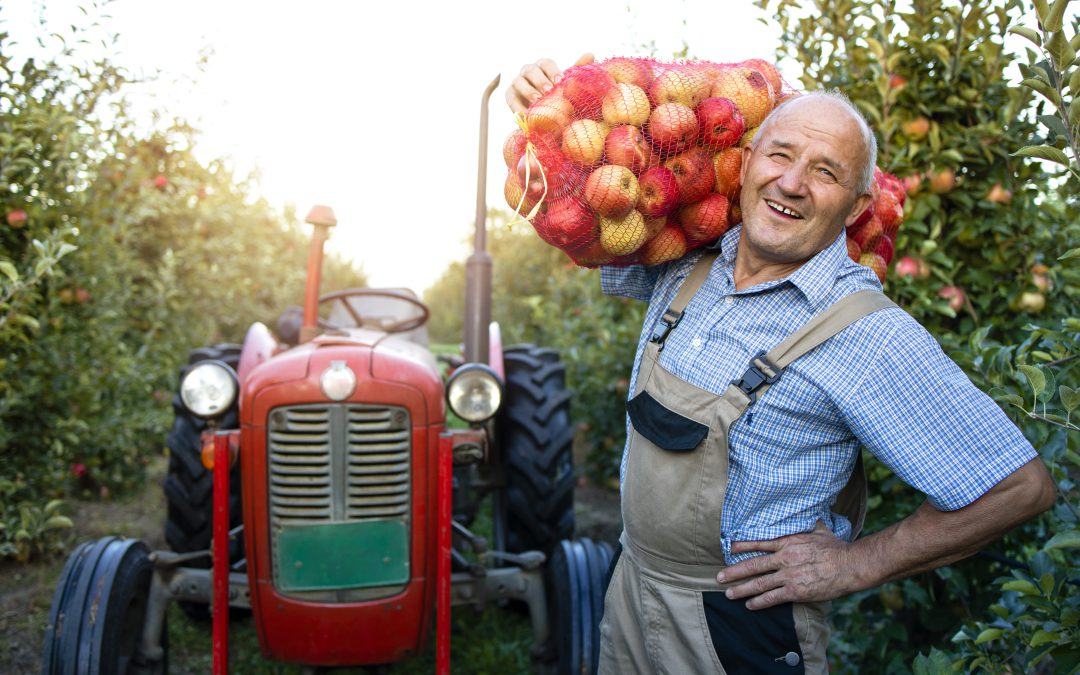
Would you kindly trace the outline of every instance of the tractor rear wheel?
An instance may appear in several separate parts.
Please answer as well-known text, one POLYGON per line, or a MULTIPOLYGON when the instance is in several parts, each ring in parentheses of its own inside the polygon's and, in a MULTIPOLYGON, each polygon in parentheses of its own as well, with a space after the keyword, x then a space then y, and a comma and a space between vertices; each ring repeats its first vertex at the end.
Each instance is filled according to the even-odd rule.
MULTIPOLYGON (((207 427, 206 421, 193 415, 184 408, 178 392, 173 396, 174 422, 166 441, 169 452, 168 472, 164 484, 164 491, 167 502, 167 519, 165 525, 165 539, 171 550, 182 553, 209 549, 211 544, 213 499, 212 474, 203 465, 201 459, 201 434, 207 427)), ((189 354, 188 364, 181 369, 179 375, 181 379, 194 364, 207 360, 220 360, 236 370, 242 346, 234 344, 219 344, 214 346, 192 350, 189 354)), ((242 524, 240 468, 238 463, 231 469, 229 502, 230 530, 242 524)), ((239 427, 238 408, 236 403, 220 419, 219 430, 235 429, 239 427)), ((244 556, 243 533, 229 539, 230 562, 240 561, 244 556)), ((208 608, 190 603, 180 603, 187 613, 197 617, 207 617, 208 608)), ((194 567, 209 568, 211 559, 207 556, 187 563, 194 567)))
POLYGON ((161 640, 161 658, 156 661, 147 660, 139 651, 147 612, 153 569, 148 548, 142 541, 107 537, 82 544, 70 555, 55 589, 45 634, 42 672, 46 675, 73 675, 80 672, 91 675, 134 674, 157 675, 168 671, 166 634, 163 629, 161 640))
POLYGON ((560 540, 572 537, 574 529, 573 494, 575 483, 572 453, 573 432, 570 414, 570 394, 565 385, 565 367, 554 350, 527 345, 508 347, 504 352, 505 400, 497 422, 507 485, 504 502, 506 506, 507 549, 512 552, 540 550, 549 555, 560 540))

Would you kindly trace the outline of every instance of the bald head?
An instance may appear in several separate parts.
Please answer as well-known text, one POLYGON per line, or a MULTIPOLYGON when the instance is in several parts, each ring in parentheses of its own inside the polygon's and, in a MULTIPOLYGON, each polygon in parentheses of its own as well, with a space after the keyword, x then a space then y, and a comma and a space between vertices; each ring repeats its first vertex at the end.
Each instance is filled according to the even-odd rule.
POLYGON ((863 160, 856 176, 857 180, 856 185, 861 193, 869 193, 872 187, 877 155, 877 145, 875 136, 863 116, 846 95, 838 90, 834 90, 812 92, 788 99, 771 112, 758 128, 751 145, 755 149, 773 120, 794 109, 802 106, 813 105, 833 108, 840 114, 849 116, 858 129, 857 139, 861 141, 863 151, 859 156, 863 160))

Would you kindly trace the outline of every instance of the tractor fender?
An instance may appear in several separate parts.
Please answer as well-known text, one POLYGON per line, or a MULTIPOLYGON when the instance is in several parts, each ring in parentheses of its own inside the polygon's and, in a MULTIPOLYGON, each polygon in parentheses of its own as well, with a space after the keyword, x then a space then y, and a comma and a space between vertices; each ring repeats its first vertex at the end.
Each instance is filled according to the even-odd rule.
POLYGON ((256 322, 251 325, 246 334, 238 364, 237 376, 242 387, 248 375, 255 367, 272 357, 278 351, 279 345, 268 328, 262 322, 256 322))
POLYGON ((501 337, 501 331, 498 322, 492 321, 489 325, 489 360, 488 364, 498 376, 501 382, 505 382, 506 378, 503 357, 503 347, 501 337))

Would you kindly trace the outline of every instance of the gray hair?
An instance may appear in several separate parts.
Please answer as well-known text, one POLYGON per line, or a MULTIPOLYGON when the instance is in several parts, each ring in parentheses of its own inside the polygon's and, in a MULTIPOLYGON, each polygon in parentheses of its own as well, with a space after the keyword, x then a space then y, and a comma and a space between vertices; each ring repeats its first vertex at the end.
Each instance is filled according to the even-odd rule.
POLYGON ((874 172, 877 156, 877 143, 874 134, 864 116, 861 112, 844 93, 837 89, 830 89, 811 92, 787 99, 773 110, 759 126, 751 143, 751 149, 756 149, 771 121, 775 117, 777 112, 794 101, 813 100, 825 100, 839 103, 849 110, 859 126, 862 136, 863 144, 867 151, 866 162, 858 176, 858 186, 861 193, 870 193, 874 182, 874 172))

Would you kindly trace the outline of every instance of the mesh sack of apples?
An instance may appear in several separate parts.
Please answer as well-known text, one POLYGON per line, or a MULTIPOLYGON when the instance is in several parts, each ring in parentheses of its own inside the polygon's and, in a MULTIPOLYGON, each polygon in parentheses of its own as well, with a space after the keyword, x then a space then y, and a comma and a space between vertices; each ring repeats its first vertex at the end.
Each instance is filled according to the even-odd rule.
MULTIPOLYGON (((702 61, 662 62, 653 59, 620 57, 568 69, 558 84, 517 117, 519 127, 507 138, 503 149, 508 171, 503 193, 509 206, 530 222, 541 239, 563 251, 579 266, 659 264, 683 257, 687 252, 714 242, 741 219, 738 204, 742 148, 750 143, 761 122, 778 103, 798 93, 786 85, 775 65, 760 59, 725 64, 702 61)), ((874 252, 870 240, 857 254, 874 252)))

